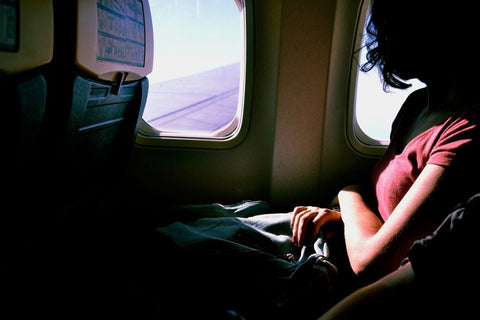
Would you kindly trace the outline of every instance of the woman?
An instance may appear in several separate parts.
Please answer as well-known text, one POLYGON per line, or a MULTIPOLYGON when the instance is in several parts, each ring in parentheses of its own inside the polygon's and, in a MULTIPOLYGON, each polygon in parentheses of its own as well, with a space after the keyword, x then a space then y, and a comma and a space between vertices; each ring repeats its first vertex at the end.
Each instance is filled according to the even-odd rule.
POLYGON ((335 222, 342 222, 348 258, 353 271, 363 280, 371 282, 397 269, 413 242, 432 233, 456 205, 472 195, 477 188, 476 182, 480 176, 480 167, 475 159, 476 151, 480 149, 480 93, 477 73, 480 69, 477 59, 475 39, 478 29, 476 11, 469 2, 458 8, 452 6, 442 6, 436 1, 407 1, 373 0, 368 24, 367 61, 363 68, 365 72, 377 66, 384 80, 384 87, 405 88, 409 86, 404 80, 417 78, 426 84, 426 88, 414 92, 403 105, 393 124, 389 148, 374 170, 371 184, 363 189, 357 186, 348 186, 340 191, 337 198, 339 210, 302 206, 295 208, 291 223, 294 242, 300 245, 317 236, 322 228, 335 222), (369 194, 373 194, 373 201, 369 200, 369 194))

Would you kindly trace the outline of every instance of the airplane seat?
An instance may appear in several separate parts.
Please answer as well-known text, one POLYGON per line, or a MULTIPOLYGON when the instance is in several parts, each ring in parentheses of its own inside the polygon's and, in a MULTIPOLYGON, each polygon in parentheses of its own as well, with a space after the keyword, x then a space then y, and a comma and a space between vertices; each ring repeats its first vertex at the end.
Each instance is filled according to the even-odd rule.
POLYGON ((0 2, 0 104, 2 112, 3 160, 3 184, 6 191, 3 196, 4 202, 0 220, 1 230, 0 234, 1 250, 3 257, 0 266, 2 270, 2 289, 4 297, 13 296, 26 291, 30 282, 33 268, 31 262, 31 246, 32 238, 31 231, 36 227, 32 219, 34 210, 41 199, 40 195, 42 166, 45 161, 44 147, 45 143, 45 118, 48 90, 45 74, 53 55, 54 32, 52 0, 10 0, 0 2))
POLYGON ((26 1, 14 0, 0 2, 0 94, 2 107, 6 121, 4 128, 4 136, 7 142, 5 153, 12 166, 8 169, 10 173, 14 173, 12 182, 26 183, 19 178, 28 179, 28 175, 23 173, 27 170, 32 174, 38 162, 38 152, 41 151, 40 144, 44 125, 47 96, 47 86, 45 78, 45 67, 51 60, 53 56, 53 15, 52 0, 24 0, 26 1))
POLYGON ((38 178, 45 155, 43 151, 46 107, 47 101, 47 85, 45 75, 47 67, 53 56, 53 37, 54 37, 52 0, 12 0, 0 2, 0 105, 2 109, 4 122, 2 127, 4 140, 3 149, 6 181, 7 194, 5 198, 13 204, 16 222, 25 222, 25 215, 28 211, 28 203, 36 201, 24 201, 37 197, 38 178))
POLYGON ((153 29, 148 0, 79 0, 75 1, 53 0, 55 53, 45 76, 48 96, 45 114, 48 143, 48 159, 44 167, 43 186, 46 197, 45 215, 49 215, 52 228, 44 229, 42 248, 52 254, 47 273, 56 280, 52 290, 63 293, 54 297, 61 300, 62 310, 77 310, 77 303, 85 303, 85 299, 106 299, 114 290, 115 265, 124 235, 119 234, 124 224, 119 210, 128 200, 121 186, 124 180, 130 152, 133 147, 135 136, 141 121, 148 90, 147 75, 151 72, 153 64, 153 29))
POLYGON ((148 1, 135 1, 80 0, 76 1, 56 1, 54 5, 56 13, 56 72, 51 75, 52 91, 55 101, 52 105, 51 127, 57 132, 64 132, 63 141, 58 141, 62 146, 60 155, 59 188, 66 206, 79 201, 84 202, 109 189, 122 179, 130 151, 141 120, 148 90, 148 80, 146 76, 151 72, 153 63, 153 30, 148 1))

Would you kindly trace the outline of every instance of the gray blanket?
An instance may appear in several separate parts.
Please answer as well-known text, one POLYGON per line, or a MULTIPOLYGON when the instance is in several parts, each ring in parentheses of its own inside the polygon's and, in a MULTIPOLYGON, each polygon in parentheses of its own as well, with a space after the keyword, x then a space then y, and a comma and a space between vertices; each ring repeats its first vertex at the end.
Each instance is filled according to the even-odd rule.
MULTIPOLYGON (((225 291, 224 282, 229 280, 233 283, 241 277, 242 290, 248 291, 248 295, 260 293, 258 299, 265 299, 265 306, 270 305, 280 309, 314 300, 316 311, 321 310, 322 298, 326 307, 331 278, 336 272, 336 268, 328 260, 328 247, 321 237, 313 244, 300 248, 292 242, 290 223, 292 213, 268 213, 269 205, 262 201, 247 201, 239 204, 227 206, 218 204, 182 207, 183 217, 190 216, 182 222, 177 221, 157 229, 159 233, 168 238, 180 253, 204 264, 212 263, 204 269, 212 271, 208 286, 218 286, 220 291, 225 291), (214 276, 216 271, 218 278, 214 276)), ((237 303, 242 307, 241 295, 236 295, 237 303)), ((252 305, 250 298, 247 304, 252 305)))

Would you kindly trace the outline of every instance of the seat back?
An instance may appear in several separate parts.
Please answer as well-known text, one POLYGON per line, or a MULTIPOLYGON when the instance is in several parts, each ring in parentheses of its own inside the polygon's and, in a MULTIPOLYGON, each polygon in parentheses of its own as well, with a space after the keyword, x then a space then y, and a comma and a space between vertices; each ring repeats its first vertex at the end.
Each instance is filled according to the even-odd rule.
MULTIPOLYGON (((31 219, 42 208, 38 205, 42 198, 43 193, 38 193, 42 186, 41 175, 46 155, 43 148, 45 132, 45 119, 47 100, 47 84, 45 74, 49 64, 53 57, 54 29, 52 0, 10 0, 0 2, 0 109, 2 113, 2 157, 3 171, 2 180, 5 190, 1 199, 5 199, 0 217, 0 249, 2 256, 0 280, 3 292, 18 297, 26 292, 31 292, 34 280, 33 274, 36 269, 32 262, 36 260, 31 255, 33 238, 32 229, 42 228, 31 219)), ((6 301, 4 305, 9 306, 11 301, 6 301)))
MULTIPOLYGON (((15 169, 17 173, 29 169, 36 161, 31 157, 38 157, 41 136, 44 119, 47 95, 47 85, 45 80, 43 67, 49 63, 53 56, 53 13, 52 0, 14 0, 0 2, 0 10, 2 14, 0 21, 0 93, 3 116, 6 120, 3 127, 6 131, 4 137, 8 137, 6 149, 13 166, 9 170, 15 169)), ((29 175, 21 175, 22 179, 29 175)))
POLYGON ((64 129, 57 126, 58 131, 65 130, 63 144, 62 165, 62 185, 81 193, 86 189, 103 188, 114 180, 121 178, 141 120, 148 90, 148 80, 146 76, 151 72, 153 63, 153 30, 148 1, 134 1, 80 0, 73 5, 67 1, 58 1, 55 5, 56 13, 74 12, 71 16, 63 14, 56 17, 57 44, 65 47, 59 49, 57 72, 52 76, 54 103, 56 123, 65 123, 64 129))

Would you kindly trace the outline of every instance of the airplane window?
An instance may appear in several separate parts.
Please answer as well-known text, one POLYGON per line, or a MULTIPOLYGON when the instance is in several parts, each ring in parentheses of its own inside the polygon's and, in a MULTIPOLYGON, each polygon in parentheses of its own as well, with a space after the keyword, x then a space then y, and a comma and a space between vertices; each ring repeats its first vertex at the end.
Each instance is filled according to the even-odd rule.
POLYGON ((150 126, 149 135, 156 135, 161 137, 225 139, 235 134, 241 123, 243 111, 243 85, 245 52, 243 0, 183 0, 150 1, 154 31, 155 50, 153 71, 149 76, 149 91, 143 119, 150 126))
POLYGON ((409 88, 404 90, 392 88, 388 88, 386 92, 384 91, 380 76, 376 69, 366 73, 360 70, 361 65, 366 61, 366 50, 364 46, 365 37, 364 37, 368 14, 369 1, 364 1, 363 8, 358 29, 361 30, 357 39, 352 75, 354 76, 352 80, 353 92, 350 103, 353 110, 352 115, 353 127, 353 131, 356 141, 365 146, 384 146, 388 144, 389 140, 391 125, 399 109, 410 93, 425 86, 424 84, 417 79, 412 79, 408 82, 413 85, 409 88))

